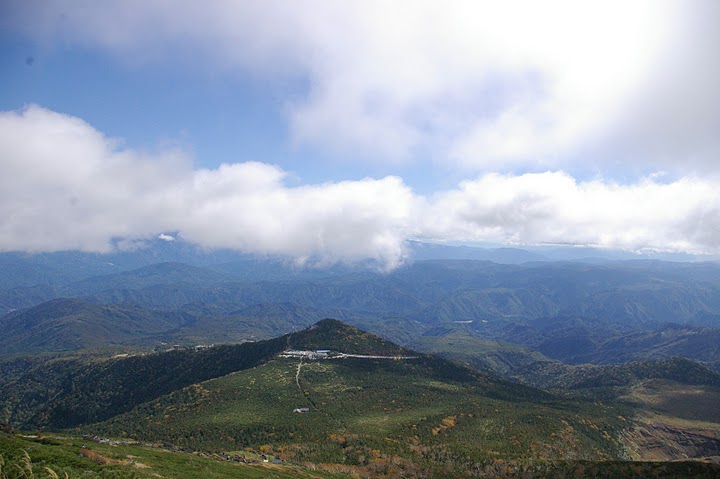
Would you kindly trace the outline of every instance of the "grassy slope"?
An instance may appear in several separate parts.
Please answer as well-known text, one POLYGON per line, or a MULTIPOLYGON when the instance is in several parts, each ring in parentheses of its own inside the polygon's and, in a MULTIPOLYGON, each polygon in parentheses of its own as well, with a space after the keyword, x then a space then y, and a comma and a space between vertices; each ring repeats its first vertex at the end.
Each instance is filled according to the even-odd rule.
MULTIPOLYGON (((227 461, 218 455, 179 452, 137 445, 118 445, 102 444, 65 436, 46 436, 42 439, 21 437, 0 433, 0 479, 50 479, 54 477, 108 479, 148 479, 152 478, 183 479, 247 479, 264 478, 333 479, 386 476, 396 477, 398 469, 382 465, 383 457, 375 458, 378 466, 373 470, 326 464, 301 466, 293 463, 273 464, 245 464, 227 461), (52 476, 47 469, 51 470, 58 476, 52 476)), ((720 473, 720 465, 694 461, 664 462, 629 462, 605 461, 601 462, 571 461, 548 462, 541 464, 522 464, 500 460, 484 464, 469 472, 468 476, 495 479, 510 477, 521 477, 528 479, 578 477, 593 477, 632 478, 661 477, 665 479, 715 479, 720 473)), ((436 472, 430 477, 447 477, 456 472, 451 465, 436 472)), ((241 457, 256 457, 251 453, 242 451, 241 457)))
POLYGON ((496 357, 509 358, 514 366, 511 370, 526 384, 566 391, 628 405, 632 410, 632 422, 622 436, 629 456, 638 460, 676 460, 689 457, 720 456, 720 414, 717 407, 720 402, 720 377, 702 365, 688 359, 676 358, 605 366, 585 365, 572 366, 541 358, 537 359, 521 351, 516 354, 513 347, 477 339, 457 330, 438 337, 432 337, 424 343, 414 344, 417 349, 439 351, 443 356, 461 361, 475 368, 506 374, 505 363, 493 361, 496 357))
POLYGON ((709 385, 691 385, 669 380, 653 379, 636 383, 620 400, 633 405, 637 411, 635 424, 624 434, 624 441, 632 458, 640 460, 671 460, 686 457, 720 456, 720 412, 717 407, 720 402, 720 387, 709 385))
POLYGON ((718 386, 684 384, 673 381, 656 379, 642 382, 636 385, 630 390, 628 395, 621 398, 626 401, 633 402, 651 409, 656 412, 692 421, 702 421, 718 423, 720 428, 720 387, 718 386))

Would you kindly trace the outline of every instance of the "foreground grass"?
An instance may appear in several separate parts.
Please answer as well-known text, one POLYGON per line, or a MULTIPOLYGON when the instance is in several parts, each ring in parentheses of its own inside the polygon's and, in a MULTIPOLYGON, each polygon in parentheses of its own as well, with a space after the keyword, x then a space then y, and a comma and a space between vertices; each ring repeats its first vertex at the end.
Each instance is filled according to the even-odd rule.
MULTIPOLYGON (((387 475, 394 477, 459 477, 451 469, 415 476, 397 475, 389 471, 361 471, 345 470, 351 475, 343 474, 341 465, 328 464, 306 467, 290 465, 255 465, 237 464, 206 457, 139 446, 101 444, 64 437, 29 438, 0 434, 0 479, 129 479, 164 478, 210 479, 231 478, 286 478, 313 479, 368 478, 387 475)), ((516 477, 528 479, 604 478, 633 479, 655 478, 672 479, 712 479, 720 477, 720 465, 689 461, 684 462, 566 461, 554 461, 525 464, 509 461, 498 460, 465 472, 462 477, 493 479, 516 477)))
POLYGON ((311 471, 304 467, 293 465, 259 464, 252 465, 225 461, 221 459, 140 446, 102 444, 75 438, 52 436, 41 439, 0 434, 0 479, 52 479, 57 478, 80 479, 134 479, 181 478, 185 479, 260 478, 321 478, 328 479, 348 476, 320 471, 311 471))

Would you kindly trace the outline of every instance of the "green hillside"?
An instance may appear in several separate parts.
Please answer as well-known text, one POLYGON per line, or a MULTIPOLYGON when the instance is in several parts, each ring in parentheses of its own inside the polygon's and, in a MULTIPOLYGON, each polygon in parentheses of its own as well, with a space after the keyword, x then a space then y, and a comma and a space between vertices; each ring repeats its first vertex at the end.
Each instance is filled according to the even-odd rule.
POLYGON ((82 427, 83 432, 112 437, 127 437, 180 449, 222 451, 261 450, 289 461, 338 464, 372 473, 388 467, 413 475, 443 467, 458 473, 495 462, 497 458, 520 462, 541 459, 617 459, 624 455, 619 439, 621 430, 628 425, 617 408, 590 403, 562 400, 541 391, 497 379, 436 358, 416 354, 335 320, 324 320, 312 327, 280 339, 294 349, 326 349, 354 354, 388 355, 387 359, 346 358, 311 361, 277 357, 261 365, 173 391, 101 423, 82 427), (398 355, 413 355, 403 360, 391 359, 398 355), (308 412, 293 412, 304 407, 308 412))
MULTIPOLYGON (((345 473, 363 477, 506 477, 516 472, 526 477, 561 477, 589 470, 614 477, 638 477, 665 466, 657 464, 634 465, 615 461, 635 457, 652 446, 642 442, 643 431, 652 426, 668 429, 667 422, 682 419, 658 408, 656 414, 665 414, 664 424, 633 416, 649 409, 641 400, 652 396, 646 389, 615 403, 598 400, 596 395, 563 397, 518 384, 441 359, 416 353, 336 320, 325 319, 304 330, 268 341, 111 358, 84 356, 3 363, 7 379, 0 393, 4 421, 25 429, 66 430, 56 452, 83 445, 112 460, 109 464, 119 467, 116 477, 145 477, 140 470, 137 475, 123 476, 128 456, 149 458, 141 461, 163 477, 181 477, 181 467, 202 468, 232 477, 229 464, 204 466, 180 451, 214 457, 273 457, 289 464, 302 464, 326 473, 345 473), (121 439, 115 450, 73 441, 80 433, 121 439), (288 350, 330 350, 330 359, 309 359, 278 354, 288 350)), ((674 449, 686 425, 676 427, 663 444, 668 455, 715 451, 714 432, 701 435, 709 444, 674 449)), ((715 466, 697 464, 684 468, 703 476, 715 466)), ((666 376, 676 378, 689 370, 679 363, 666 376)), ((676 470, 662 469, 667 477, 684 477, 676 470)), ((639 380, 650 376, 637 367, 633 377, 639 380)), ((714 374, 698 370, 696 377, 705 380, 714 374)), ((0 444, 21 440, 10 437, 0 444)), ((315 474, 307 469, 297 474, 315 474)))
POLYGON ((65 428, 104 420, 129 410, 138 405, 180 388, 262 364, 281 351, 290 347, 304 349, 332 348, 347 353, 366 352, 370 354, 403 354, 407 352, 395 344, 335 320, 326 319, 305 330, 270 340, 200 349, 192 348, 159 353, 107 356, 87 355, 57 358, 44 361, 7 361, 1 364, 0 370, 9 380, 0 391, 3 420, 24 428, 65 428))
POLYGON ((523 346, 500 341, 480 338, 476 336, 466 327, 460 327, 456 324, 451 324, 446 327, 442 326, 427 331, 420 337, 410 343, 410 347, 419 351, 434 354, 447 359, 464 364, 476 370, 492 372, 506 378, 518 379, 515 373, 524 368, 535 367, 539 364, 553 364, 558 363, 539 353, 523 346))
POLYGON ((682 358, 633 362, 617 365, 583 365, 571 366, 554 363, 537 363, 519 372, 527 382, 545 388, 575 390, 597 388, 624 388, 631 387, 641 381, 652 379, 662 379, 675 381, 683 384, 694 385, 720 386, 720 376, 697 362, 682 358))
POLYGON ((24 372, 15 372, 14 378, 0 389, 0 401, 3 420, 19 427, 34 429, 57 429, 104 420, 164 394, 195 383, 261 364, 286 347, 286 338, 228 346, 219 346, 201 350, 189 349, 124 357, 112 357, 82 356, 54 359, 32 365, 24 372))
POLYGON ((265 451, 290 461, 340 464, 372 470, 380 463, 413 474, 442 465, 457 473, 498 458, 520 461, 544 459, 606 459, 622 457, 623 451, 617 438, 625 424, 615 408, 559 401, 530 389, 477 376, 442 361, 427 359, 405 361, 356 359, 316 361, 304 364, 298 373, 299 360, 277 359, 262 366, 184 388, 103 423, 83 428, 86 432, 113 437, 128 437, 179 448, 233 451, 248 448, 265 451), (307 413, 292 412, 307 407, 307 413))

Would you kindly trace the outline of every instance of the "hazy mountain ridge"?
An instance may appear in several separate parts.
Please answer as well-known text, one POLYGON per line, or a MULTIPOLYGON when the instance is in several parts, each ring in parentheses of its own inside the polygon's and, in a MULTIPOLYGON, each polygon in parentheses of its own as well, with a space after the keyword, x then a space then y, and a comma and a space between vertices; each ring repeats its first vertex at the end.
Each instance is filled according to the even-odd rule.
POLYGON ((525 382, 537 387, 554 389, 577 390, 595 388, 629 388, 645 380, 658 379, 669 380, 682 384, 720 387, 720 375, 714 372, 697 362, 683 358, 673 358, 657 360, 630 362, 614 365, 566 365, 555 363, 537 363, 517 371, 518 376, 524 378, 525 382))
POLYGON ((4 333, 0 341, 0 354, 25 354, 47 352, 71 351, 123 345, 151 345, 157 342, 158 335, 178 327, 185 319, 181 312, 158 312, 130 305, 101 305, 73 299, 62 298, 53 300, 25 310, 10 313, 0 319, 0 328, 4 333))
MULTIPOLYGON (((202 301, 223 302, 223 291, 238 293, 250 284, 262 283, 266 290, 276 290, 271 296, 286 295, 286 300, 316 307, 329 306, 311 303, 307 296, 326 289, 325 298, 335 307, 364 308, 366 312, 399 312, 417 314, 439 302, 441 310, 449 308, 468 293, 477 294, 487 289, 486 301, 497 309, 484 310, 482 306, 453 316, 457 319, 486 319, 507 314, 526 318, 559 314, 593 317, 593 312, 600 312, 599 316, 618 315, 638 321, 652 320, 679 321, 706 313, 720 315, 720 302, 717 298, 719 267, 713 263, 665 263, 657 261, 618 261, 595 264, 570 262, 546 263, 539 262, 514 265, 468 260, 441 260, 419 261, 385 275, 344 267, 325 269, 300 269, 279 261, 245 259, 241 262, 208 264, 207 258, 197 255, 192 262, 150 263, 136 269, 101 263, 116 271, 112 274, 94 275, 80 263, 89 259, 79 254, 74 267, 68 253, 61 270, 66 273, 76 268, 84 279, 49 282, 34 279, 32 274, 5 274, 0 300, 12 290, 17 290, 20 297, 28 295, 19 292, 34 287, 45 287, 39 298, 51 299, 52 295, 83 297, 98 295, 97 301, 139 301, 161 305, 163 295, 172 298, 172 285, 197 287, 196 294, 184 293, 187 297, 178 301, 164 300, 168 304, 189 303, 202 301), (363 289, 372 295, 381 295, 383 290, 393 291, 399 297, 408 296, 402 303, 364 304, 348 297, 347 286, 363 289), (504 311, 499 302, 517 302, 517 311, 504 311), (614 304, 633 304, 625 311, 612 310, 614 304), (212 291, 215 285, 224 285, 219 291, 212 291)), ((29 269, 41 267, 46 256, 24 256, 24 262, 29 269)), ((250 303, 270 302, 256 291, 246 295, 250 303)), ((434 320, 431 308, 425 315, 428 321, 434 320)))
MULTIPOLYGON (((190 285, 194 286, 195 294, 188 292, 186 302, 214 301, 221 302, 231 293, 240 294, 246 302, 257 303, 283 296, 286 301, 317 307, 334 307, 362 309, 367 312, 402 312, 416 314, 436 303, 455 302, 467 293, 491 295, 498 296, 494 303, 506 303, 511 296, 520 308, 507 315, 528 318, 537 317, 547 310, 568 315, 573 314, 590 317, 586 310, 604 311, 597 304, 628 304, 620 317, 642 322, 659 302, 665 312, 654 321, 664 321, 671 315, 676 322, 696 317, 702 319, 702 313, 720 316, 720 301, 715 294, 720 286, 720 267, 713 264, 681 265, 667 264, 657 268, 654 262, 639 264, 620 262, 612 266, 571 263, 540 263, 520 266, 471 261, 426 261, 401 268, 389 274, 363 273, 346 273, 327 276, 281 280, 234 281, 231 275, 175 263, 166 263, 76 282, 59 289, 68 295, 91 297, 96 294, 98 300, 113 298, 113 292, 130 292, 147 302, 174 304, 178 301, 163 299, 175 286, 181 290, 190 285), (392 292, 396 299, 389 298, 386 292, 392 292), (668 308, 666 301, 676 305, 668 308)), ((481 303, 469 315, 454 314, 455 319, 482 319, 506 317, 506 310, 484 310, 481 303)), ((423 315, 429 322, 434 320, 433 314, 429 312, 423 315)), ((617 316, 617 310, 607 309, 613 315, 617 316)))
POLYGON ((717 346, 720 339, 720 329, 678 324, 659 324, 649 329, 639 331, 627 328, 627 325, 617 325, 613 323, 602 323, 587 318, 567 317, 540 319, 510 326, 491 335, 496 338, 520 344, 542 353, 548 357, 572 364, 588 363, 599 364, 608 364, 647 359, 659 359, 677 357, 685 357, 706 363, 713 367, 720 361, 720 350, 717 346))

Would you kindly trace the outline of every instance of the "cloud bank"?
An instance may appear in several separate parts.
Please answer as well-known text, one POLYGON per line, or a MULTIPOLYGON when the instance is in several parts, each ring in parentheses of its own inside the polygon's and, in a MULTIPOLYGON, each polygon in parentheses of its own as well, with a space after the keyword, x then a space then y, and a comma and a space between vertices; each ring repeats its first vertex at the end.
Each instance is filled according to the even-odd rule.
POLYGON ((617 184, 600 180, 580 182, 561 171, 516 175, 484 174, 453 189, 428 196, 417 195, 398 176, 289 187, 284 181, 286 173, 277 166, 256 162, 222 165, 215 169, 195 169, 190 159, 180 151, 171 150, 151 155, 124 147, 80 119, 32 105, 22 111, 0 112, 0 251, 41 251, 76 250, 104 252, 111 250, 116 241, 169 236, 165 232, 176 232, 179 237, 207 248, 228 248, 246 252, 286 255, 301 262, 311 258, 329 262, 370 259, 389 269, 405 261, 404 241, 408 239, 493 241, 523 244, 556 243, 591 245, 632 250, 675 251, 720 254, 720 181, 712 177, 688 177, 666 182, 651 177, 632 184, 617 184))
POLYGON ((109 251, 116 239, 155 237, 167 231, 176 231, 186 240, 210 248, 229 248, 249 252, 289 255, 299 260, 318 255, 329 261, 371 258, 389 267, 396 266, 402 258, 403 227, 411 216, 413 195, 400 179, 392 177, 288 188, 283 184, 284 172, 275 166, 260 163, 224 164, 213 170, 193 170, 191 162, 180 152, 172 151, 154 156, 123 148, 81 120, 34 106, 19 112, 3 112, 0 116, 0 250, 49 251, 76 249, 86 251, 109 251))
POLYGON ((355 156, 382 161, 411 161, 424 153, 453 168, 461 167, 473 171, 587 167, 605 170, 628 158, 639 171, 713 170, 720 150, 720 57, 713 46, 720 43, 720 8, 715 0, 617 0, 477 1, 318 1, 208 2, 161 0, 150 2, 139 0, 85 2, 24 0, 7 2, 5 16, 12 27, 39 38, 109 50, 131 62, 166 63, 192 57, 193 68, 247 72, 262 78, 301 78, 308 91, 284 100, 293 141, 337 154, 336 158, 355 156))

